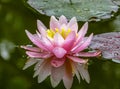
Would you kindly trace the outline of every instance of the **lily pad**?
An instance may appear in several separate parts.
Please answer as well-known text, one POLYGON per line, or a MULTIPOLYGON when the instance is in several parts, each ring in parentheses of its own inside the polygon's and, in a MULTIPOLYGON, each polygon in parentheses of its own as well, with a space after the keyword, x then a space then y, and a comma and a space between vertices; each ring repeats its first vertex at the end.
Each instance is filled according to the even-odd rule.
POLYGON ((112 0, 115 4, 120 5, 120 0, 112 0))
POLYGON ((36 10, 40 13, 43 14, 50 16, 55 15, 53 16, 60 17, 62 15, 64 15, 69 19, 75 16, 78 20, 79 21, 100 21, 102 19, 106 19, 110 18, 115 15, 113 14, 117 12, 119 7, 114 3, 113 2, 112 0, 71 0, 73 2, 71 3, 70 4, 70 0, 32 0, 28 0, 27 3, 36 10))
POLYGON ((102 57, 106 59, 111 59, 116 62, 119 63, 120 63, 120 32, 113 32, 109 33, 105 33, 97 35, 94 36, 92 42, 90 46, 90 48, 95 49, 97 49, 101 51, 102 53, 102 57))

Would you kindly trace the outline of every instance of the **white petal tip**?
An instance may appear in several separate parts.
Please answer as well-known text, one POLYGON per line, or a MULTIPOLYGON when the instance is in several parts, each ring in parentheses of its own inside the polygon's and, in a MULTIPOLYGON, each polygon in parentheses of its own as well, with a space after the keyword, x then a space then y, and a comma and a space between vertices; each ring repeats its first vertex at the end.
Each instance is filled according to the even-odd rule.
POLYGON ((77 20, 76 17, 74 17, 71 19, 77 20))
POLYGON ((24 70, 28 68, 27 66, 24 66, 23 69, 24 70))
POLYGON ((37 18, 37 23, 40 22, 39 18, 38 20, 37 18))
POLYGON ((51 19, 56 19, 56 17, 55 16, 51 16, 51 19))
POLYGON ((88 25, 88 22, 85 22, 85 25, 88 25))
POLYGON ((89 37, 92 38, 93 37, 93 33, 91 33, 89 37))
POLYGON ((25 30, 25 32, 27 35, 32 34, 27 30, 25 30))
POLYGON ((90 81, 90 80, 86 80, 86 81, 89 85, 90 81))

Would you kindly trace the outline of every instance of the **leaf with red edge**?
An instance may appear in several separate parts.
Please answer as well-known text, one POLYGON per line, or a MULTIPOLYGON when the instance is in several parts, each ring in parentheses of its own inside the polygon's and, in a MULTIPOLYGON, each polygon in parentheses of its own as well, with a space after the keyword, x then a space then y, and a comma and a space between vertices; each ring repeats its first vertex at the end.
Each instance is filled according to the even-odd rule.
POLYGON ((102 57, 106 59, 111 59, 116 62, 119 63, 120 63, 120 32, 111 32, 109 33, 105 33, 97 35, 94 36, 91 43, 89 47, 92 49, 97 49, 101 51, 102 53, 102 57))

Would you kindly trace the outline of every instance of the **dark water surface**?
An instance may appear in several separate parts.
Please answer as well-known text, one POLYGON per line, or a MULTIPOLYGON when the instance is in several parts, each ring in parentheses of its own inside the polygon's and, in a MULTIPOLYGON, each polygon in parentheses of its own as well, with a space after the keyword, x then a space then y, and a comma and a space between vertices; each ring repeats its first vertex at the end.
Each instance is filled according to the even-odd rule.
MULTIPOLYGON (((24 50, 19 48, 20 45, 31 44, 25 33, 25 29, 28 29, 30 32, 35 33, 36 29, 36 20, 39 19, 48 27, 49 21, 49 17, 43 15, 39 15, 34 12, 28 8, 24 4, 22 0, 0 0, 0 89, 53 89, 50 84, 49 78, 44 81, 43 83, 39 84, 37 82, 37 78, 32 77, 34 72, 33 70, 33 66, 28 69, 24 71, 22 69, 27 58, 24 50)), ((72 88, 73 89, 120 89, 120 64, 114 63, 115 62, 99 59, 90 59, 93 61, 91 61, 88 69, 90 74, 91 80, 90 84, 88 84, 84 81, 82 79, 80 85, 75 77, 74 82, 72 88)), ((88 34, 92 33, 97 34, 114 31, 120 31, 120 15, 117 16, 117 17, 107 21, 101 22, 93 22, 89 24, 89 29, 88 34)), ((57 89, 64 89, 62 82, 61 82, 58 87, 54 88, 57 89)), ((79 26, 83 26, 83 22, 79 22, 79 26)))

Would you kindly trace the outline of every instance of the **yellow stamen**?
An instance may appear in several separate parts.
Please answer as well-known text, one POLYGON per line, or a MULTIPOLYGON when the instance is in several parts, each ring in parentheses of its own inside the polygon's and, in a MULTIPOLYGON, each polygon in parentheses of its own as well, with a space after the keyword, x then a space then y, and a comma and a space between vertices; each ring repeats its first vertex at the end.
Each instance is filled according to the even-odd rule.
POLYGON ((68 36, 71 31, 71 29, 67 29, 67 30, 63 28, 60 30, 57 28, 55 30, 49 29, 45 32, 47 32, 47 36, 51 38, 53 38, 56 33, 59 32, 57 33, 61 34, 62 37, 65 38, 68 36))
POLYGON ((52 30, 47 29, 49 30, 47 30, 47 35, 48 37, 53 38, 55 34, 56 33, 52 30))
POLYGON ((57 28, 54 30, 57 32, 59 32, 59 29, 57 28))
POLYGON ((62 28, 60 33, 63 37, 64 39, 65 37, 65 30, 66 29, 62 28))
POLYGON ((71 31, 71 29, 68 29, 66 32, 66 36, 68 36, 68 35, 71 31))

